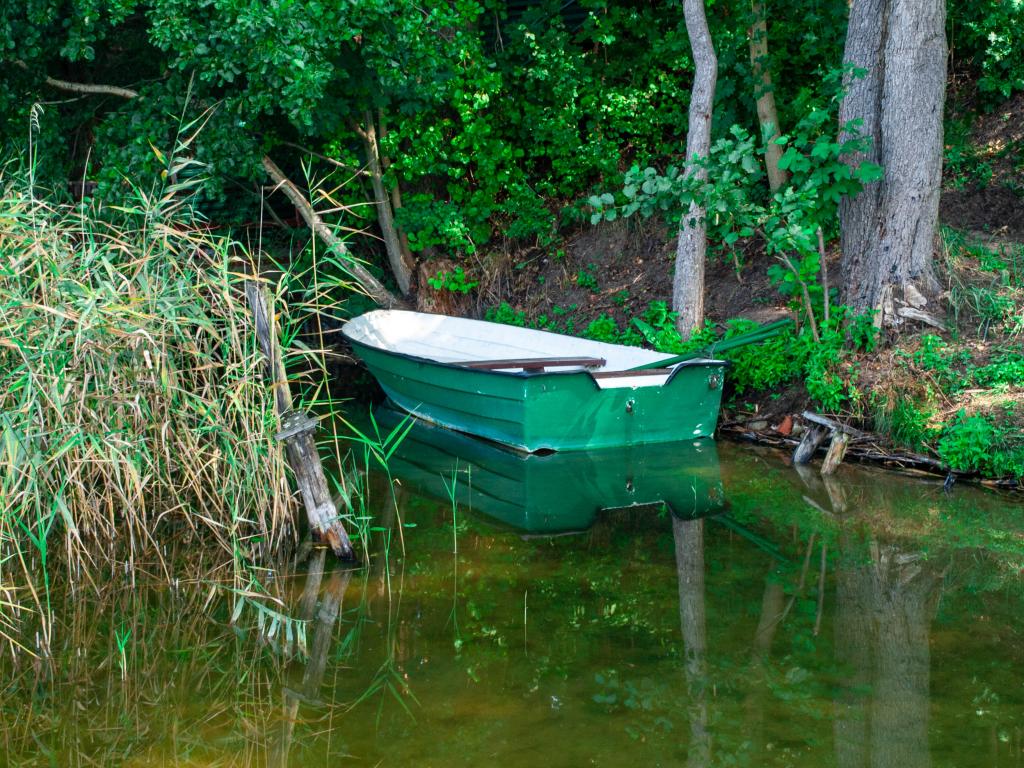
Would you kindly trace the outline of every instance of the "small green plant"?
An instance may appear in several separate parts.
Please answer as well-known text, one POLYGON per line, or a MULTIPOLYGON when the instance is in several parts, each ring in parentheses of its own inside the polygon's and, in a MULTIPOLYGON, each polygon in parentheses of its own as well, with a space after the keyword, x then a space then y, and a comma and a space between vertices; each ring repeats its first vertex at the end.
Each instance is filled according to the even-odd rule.
POLYGON ((478 281, 472 281, 468 279, 463 267, 457 267, 451 271, 438 271, 435 276, 427 279, 428 284, 436 290, 444 290, 465 295, 478 285, 478 281))
POLYGON ((586 268, 580 268, 576 276, 576 282, 577 286, 596 294, 599 290, 599 286, 597 277, 595 273, 597 268, 593 263, 589 263, 586 268))
POLYGON ((601 316, 591 322, 583 332, 583 337, 599 341, 614 343, 619 342, 621 335, 616 321, 604 313, 601 316))
POLYGON ((975 471, 990 474, 994 468, 992 450, 998 436, 997 429, 989 420, 980 415, 967 416, 962 410, 954 422, 949 424, 938 444, 938 455, 952 469, 963 472, 975 471))
POLYGON ((503 302, 496 308, 490 308, 485 311, 485 319, 489 321, 499 323, 521 327, 525 327, 527 324, 525 311, 520 310, 516 310, 508 302, 503 302))

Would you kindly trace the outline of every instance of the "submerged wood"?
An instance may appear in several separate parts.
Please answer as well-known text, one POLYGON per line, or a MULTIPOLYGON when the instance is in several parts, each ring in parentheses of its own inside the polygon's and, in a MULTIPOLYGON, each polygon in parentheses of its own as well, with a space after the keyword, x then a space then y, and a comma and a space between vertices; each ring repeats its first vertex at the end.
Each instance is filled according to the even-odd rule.
POLYGON ((253 314, 257 337, 267 362, 268 375, 275 394, 275 406, 282 426, 277 438, 285 443, 286 458, 295 475, 304 504, 310 526, 316 535, 327 541, 335 555, 344 559, 352 559, 354 555, 351 543, 338 515, 337 509, 330 493, 313 436, 317 420, 293 410, 291 394, 278 344, 274 318, 269 298, 256 281, 250 280, 245 283, 246 296, 253 314))
POLYGON ((821 426, 815 425, 807 430, 793 454, 793 464, 808 464, 827 434, 827 430, 821 426))

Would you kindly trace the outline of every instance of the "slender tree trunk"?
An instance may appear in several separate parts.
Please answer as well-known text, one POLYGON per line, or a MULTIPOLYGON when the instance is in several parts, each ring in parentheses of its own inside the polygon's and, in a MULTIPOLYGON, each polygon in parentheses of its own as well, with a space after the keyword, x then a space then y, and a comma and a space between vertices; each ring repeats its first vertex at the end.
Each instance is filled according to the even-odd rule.
MULTIPOLYGON (((403 260, 414 269, 416 261, 412 254, 407 235, 401 227, 395 224, 397 232, 403 260)), ((391 205, 393 214, 396 215, 403 206, 400 186, 396 179, 390 191, 391 205)), ((380 109, 378 115, 378 119, 381 141, 387 134, 387 127, 384 110, 380 109)), ((381 154, 381 163, 383 172, 387 173, 391 165, 391 161, 387 155, 381 154)))
POLYGON ((394 221, 391 199, 384 186, 382 165, 375 124, 372 113, 368 112, 365 115, 365 125, 357 128, 364 142, 367 156, 368 169, 371 180, 382 236, 390 265, 401 293, 408 296, 412 280, 412 265, 405 259, 394 221))
MULTIPOLYGON (((701 179, 707 179, 707 171, 693 163, 694 158, 705 158, 709 155, 712 109, 717 77, 717 61, 706 18, 704 0, 684 0, 684 15, 696 69, 691 96, 687 142, 687 171, 701 179)), ((692 204, 681 220, 673 283, 673 308, 678 313, 677 326, 682 336, 687 339, 703 322, 705 260, 707 247, 705 213, 699 205, 692 204)))
POLYGON ((840 109, 841 127, 851 120, 862 120, 860 131, 873 139, 871 150, 848 160, 852 166, 866 159, 883 165, 885 178, 841 203, 843 288, 843 301, 857 310, 881 310, 880 322, 896 323, 901 303, 920 308, 920 298, 937 293, 934 265, 943 143, 943 113, 946 78, 945 0, 852 0, 844 61, 868 72, 864 79, 847 78, 847 92, 840 109))
POLYGON ((768 58, 768 39, 765 3, 761 0, 753 0, 751 4, 753 22, 749 32, 749 45, 757 112, 762 135, 770 137, 765 149, 765 162, 770 189, 774 193, 785 185, 789 174, 778 166, 782 153, 782 147, 774 141, 780 136, 780 128, 768 58))

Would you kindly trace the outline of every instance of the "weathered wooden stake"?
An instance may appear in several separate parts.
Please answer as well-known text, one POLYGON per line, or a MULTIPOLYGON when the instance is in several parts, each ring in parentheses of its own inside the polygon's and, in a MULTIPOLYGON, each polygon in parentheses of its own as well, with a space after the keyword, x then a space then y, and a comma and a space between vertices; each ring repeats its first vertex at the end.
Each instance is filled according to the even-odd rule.
POLYGON ((354 555, 351 543, 338 515, 336 507, 330 493, 313 436, 317 425, 316 419, 293 409, 292 399, 283 361, 278 348, 276 327, 270 301, 266 293, 255 280, 248 280, 245 285, 246 296, 253 313, 257 337, 267 361, 268 376, 274 391, 275 405, 280 421, 280 429, 275 438, 285 443, 286 458, 295 475, 305 506, 310 527, 316 535, 326 540, 336 556, 348 560, 353 559, 354 555))
POLYGON ((840 430, 836 430, 833 434, 832 439, 821 469, 821 474, 825 476, 832 475, 842 462, 849 444, 850 436, 847 432, 840 430))

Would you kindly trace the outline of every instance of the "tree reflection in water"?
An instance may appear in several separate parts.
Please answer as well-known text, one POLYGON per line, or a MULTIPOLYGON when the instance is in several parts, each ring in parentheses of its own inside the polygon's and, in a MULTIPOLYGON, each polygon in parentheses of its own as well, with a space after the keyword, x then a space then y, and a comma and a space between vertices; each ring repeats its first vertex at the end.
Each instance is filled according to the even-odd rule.
POLYGON ((675 555, 678 575, 679 610, 685 657, 684 669, 688 691, 690 735, 687 760, 688 767, 701 768, 710 764, 711 753, 711 737, 708 727, 708 713, 707 690, 708 685, 705 604, 704 555, 704 519, 684 519, 672 516, 675 555))
POLYGON ((836 698, 834 727, 836 764, 842 768, 873 765, 882 768, 924 768, 930 765, 928 729, 930 699, 929 692, 930 663, 929 632, 941 592, 942 574, 936 564, 925 559, 923 553, 902 551, 898 545, 869 541, 870 558, 866 564, 860 556, 864 547, 851 544, 852 535, 846 534, 841 538, 842 556, 836 572, 835 658, 849 671, 836 698))

